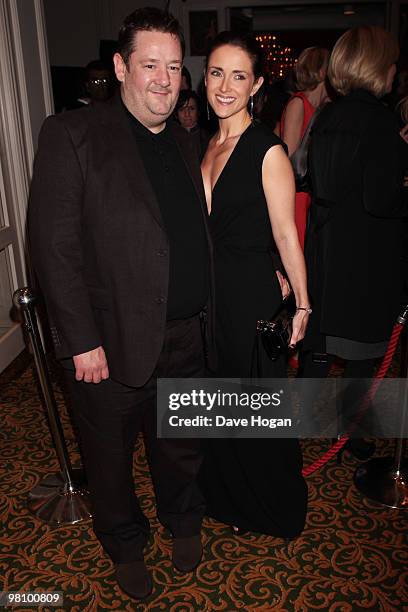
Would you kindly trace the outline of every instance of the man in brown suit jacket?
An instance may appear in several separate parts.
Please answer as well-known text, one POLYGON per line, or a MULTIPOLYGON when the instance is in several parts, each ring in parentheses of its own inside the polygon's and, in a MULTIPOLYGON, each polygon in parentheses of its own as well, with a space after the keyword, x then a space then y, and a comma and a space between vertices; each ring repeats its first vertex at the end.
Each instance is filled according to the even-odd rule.
MULTIPOLYGON (((57 356, 65 363, 77 421, 79 427, 93 509, 94 531, 115 564, 117 582, 132 598, 146 597, 153 585, 142 556, 149 532, 149 522, 142 512, 133 487, 132 464, 134 444, 138 433, 144 431, 160 521, 173 533, 173 563, 179 571, 189 572, 201 561, 200 530, 205 505, 195 480, 202 459, 197 440, 165 440, 156 438, 155 390, 157 377, 186 377, 203 376, 204 364, 200 317, 209 302, 211 279, 211 249, 206 222, 206 209, 199 165, 187 133, 173 122, 165 122, 172 112, 179 93, 184 43, 178 22, 163 10, 140 8, 126 18, 119 34, 118 52, 114 56, 115 73, 121 84, 120 94, 107 103, 47 118, 42 129, 34 171, 29 211, 29 231, 32 259, 45 299, 57 356)), ((209 356, 213 355, 209 333, 209 356)))

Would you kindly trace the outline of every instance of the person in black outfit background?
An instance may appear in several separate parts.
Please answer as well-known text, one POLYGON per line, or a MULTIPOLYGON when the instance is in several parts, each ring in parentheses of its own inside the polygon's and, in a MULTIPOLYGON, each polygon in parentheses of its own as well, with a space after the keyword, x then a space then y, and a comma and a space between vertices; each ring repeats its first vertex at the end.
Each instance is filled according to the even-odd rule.
MULTIPOLYGON (((326 376, 336 355, 346 361, 345 378, 370 378, 378 358, 384 355, 393 326, 399 311, 404 276, 403 256, 406 227, 403 219, 408 213, 407 191, 403 184, 403 143, 395 115, 381 101, 381 97, 391 90, 399 48, 392 36, 381 28, 368 26, 347 31, 336 43, 330 59, 328 76, 333 87, 341 96, 321 112, 313 129, 309 152, 313 196, 306 245, 306 258, 313 313, 304 342, 300 375, 309 378, 322 378, 326 376), (316 353, 327 354, 327 359, 318 361, 313 357, 316 353)), ((348 448, 359 458, 367 458, 375 450, 362 440, 351 440, 348 448)), ((344 399, 347 412, 353 410, 344 399)), ((348 392, 349 401, 355 393, 348 392)))
POLYGON ((106 102, 114 94, 116 83, 110 67, 100 60, 93 60, 87 64, 84 70, 84 75, 82 79, 76 99, 68 101, 68 103, 63 105, 63 111, 78 109, 91 104, 95 104, 106 102))

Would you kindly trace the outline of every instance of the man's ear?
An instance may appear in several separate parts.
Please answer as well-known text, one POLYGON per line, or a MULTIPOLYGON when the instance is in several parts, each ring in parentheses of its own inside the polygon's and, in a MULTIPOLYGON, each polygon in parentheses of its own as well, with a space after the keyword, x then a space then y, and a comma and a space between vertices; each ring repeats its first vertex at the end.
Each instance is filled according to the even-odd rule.
POLYGON ((126 64, 125 63, 122 57, 119 53, 115 53, 113 57, 114 68, 116 77, 118 81, 123 82, 125 79, 125 74, 127 70, 126 64))

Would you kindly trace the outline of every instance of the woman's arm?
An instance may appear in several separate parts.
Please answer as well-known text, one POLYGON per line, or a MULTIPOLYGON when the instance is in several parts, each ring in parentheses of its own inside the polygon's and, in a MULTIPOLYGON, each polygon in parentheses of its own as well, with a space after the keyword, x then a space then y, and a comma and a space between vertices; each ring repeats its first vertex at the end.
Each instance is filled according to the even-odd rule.
POLYGON ((282 135, 282 139, 286 144, 288 148, 288 155, 291 156, 297 148, 301 140, 302 129, 304 117, 304 107, 302 99, 295 97, 287 105, 284 118, 284 130, 282 135))
MULTIPOLYGON (((294 216, 295 196, 295 186, 292 168, 288 158, 281 146, 273 146, 266 153, 262 167, 262 181, 268 209, 274 239, 293 290, 297 307, 306 308, 310 306, 307 290, 306 269, 303 253, 300 245, 294 216)), ((294 345, 304 337, 309 315, 305 310, 297 310, 293 322, 293 331, 290 344, 294 345)))

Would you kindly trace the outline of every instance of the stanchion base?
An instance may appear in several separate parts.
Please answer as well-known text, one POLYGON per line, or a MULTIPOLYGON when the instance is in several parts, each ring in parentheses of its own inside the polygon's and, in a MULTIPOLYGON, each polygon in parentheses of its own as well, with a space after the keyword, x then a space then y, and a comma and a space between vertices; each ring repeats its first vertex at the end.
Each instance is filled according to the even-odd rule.
POLYGON ((50 474, 31 490, 29 494, 28 507, 31 513, 41 520, 52 526, 67 524, 74 524, 91 519, 89 494, 84 485, 84 479, 82 470, 72 469, 73 485, 71 488, 67 485, 61 473, 50 474))
POLYGON ((397 472, 394 458, 388 457, 381 457, 372 459, 359 467, 354 474, 354 482, 358 490, 368 498, 385 506, 404 510, 408 510, 408 466, 406 463, 402 464, 400 470, 397 472))

